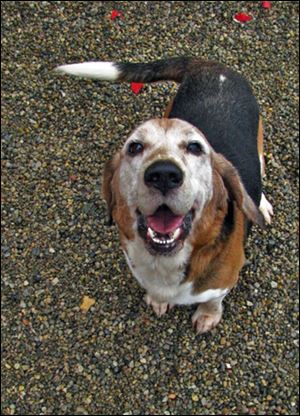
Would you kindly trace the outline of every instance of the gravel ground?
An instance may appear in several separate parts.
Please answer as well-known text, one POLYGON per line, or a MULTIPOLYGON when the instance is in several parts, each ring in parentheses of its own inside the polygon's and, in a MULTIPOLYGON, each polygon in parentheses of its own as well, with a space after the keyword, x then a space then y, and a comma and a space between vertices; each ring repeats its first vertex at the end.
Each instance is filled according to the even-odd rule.
POLYGON ((2 154, 2 414, 129 414, 209 414, 252 414, 297 415, 298 383, 298 298, 297 294, 298 246, 298 1, 275 1, 270 10, 263 10, 260 1, 133 2, 91 1, 4 1, 2 5, 2 154), (204 336, 195 336, 189 320, 195 307, 179 307, 160 320, 142 303, 143 292, 130 274, 119 246, 116 229, 107 227, 105 208, 100 196, 101 176, 104 164, 136 124, 154 116, 160 116, 176 86, 170 82, 145 86, 139 95, 134 95, 127 84, 114 85, 55 76, 51 71, 56 65, 90 59, 143 61, 178 55, 193 55, 222 61, 243 73, 250 80, 260 103, 265 122, 267 171, 265 190, 276 211, 273 225, 264 231, 254 229, 247 245, 247 261, 238 286, 226 300, 224 319, 216 329, 204 336), (238 11, 249 12, 255 18, 244 26, 232 20, 238 11), (112 9, 121 10, 125 18, 110 19, 112 9), (82 303, 87 295, 93 304, 82 303))

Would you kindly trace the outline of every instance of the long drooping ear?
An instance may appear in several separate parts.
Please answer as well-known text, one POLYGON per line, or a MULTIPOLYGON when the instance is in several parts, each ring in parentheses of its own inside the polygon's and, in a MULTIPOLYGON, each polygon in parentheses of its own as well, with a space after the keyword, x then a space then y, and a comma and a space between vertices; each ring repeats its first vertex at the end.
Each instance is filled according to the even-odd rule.
POLYGON ((214 152, 212 156, 212 161, 213 167, 219 174, 221 176, 230 198, 236 201, 237 205, 249 220, 263 228, 265 227, 265 221, 263 216, 256 205, 248 194, 237 171, 233 165, 224 157, 220 154, 214 152))
POLYGON ((117 168, 119 161, 119 153, 115 157, 107 162, 104 167, 102 186, 102 193, 103 197, 106 202, 108 211, 108 225, 113 225, 113 217, 112 215, 115 204, 115 197, 113 189, 113 178, 117 168))

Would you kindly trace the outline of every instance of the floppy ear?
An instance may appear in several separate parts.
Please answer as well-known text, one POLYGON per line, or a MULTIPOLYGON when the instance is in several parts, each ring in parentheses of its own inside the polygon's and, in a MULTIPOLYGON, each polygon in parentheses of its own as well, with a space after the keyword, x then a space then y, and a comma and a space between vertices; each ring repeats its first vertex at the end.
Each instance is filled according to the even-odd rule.
POLYGON ((113 216, 112 216, 114 205, 115 207, 115 197, 113 189, 113 179, 117 166, 119 158, 119 155, 116 155, 115 157, 107 162, 106 163, 104 167, 102 186, 102 193, 103 197, 106 202, 108 211, 108 220, 107 225, 112 225, 113 223, 113 216))
POLYGON ((236 201, 237 205, 249 220, 263 228, 265 227, 265 221, 263 216, 256 205, 248 194, 237 171, 233 165, 224 157, 219 153, 214 152, 212 158, 213 168, 215 168, 222 178, 225 186, 228 192, 230 198, 236 201))

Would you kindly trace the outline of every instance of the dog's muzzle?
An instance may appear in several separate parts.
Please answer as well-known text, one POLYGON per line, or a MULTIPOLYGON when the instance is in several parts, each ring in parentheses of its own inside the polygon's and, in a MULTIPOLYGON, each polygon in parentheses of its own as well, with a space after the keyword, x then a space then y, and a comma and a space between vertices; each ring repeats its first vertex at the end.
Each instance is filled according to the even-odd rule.
POLYGON ((137 209, 137 222, 139 234, 143 239, 149 252, 154 255, 173 255, 179 251, 183 246, 184 241, 190 233, 194 216, 194 209, 191 209, 184 214, 172 209, 173 201, 179 198, 177 191, 180 192, 180 188, 184 182, 184 173, 178 165, 170 160, 158 160, 147 167, 144 173, 144 182, 150 193, 159 201, 156 210, 150 214, 145 215, 141 210, 137 209))
POLYGON ((143 239, 149 252, 154 255, 174 255, 182 248, 184 241, 189 234, 191 229, 194 216, 194 209, 190 210, 186 215, 175 215, 167 205, 161 205, 151 216, 145 216, 137 209, 138 229, 139 234, 143 239))

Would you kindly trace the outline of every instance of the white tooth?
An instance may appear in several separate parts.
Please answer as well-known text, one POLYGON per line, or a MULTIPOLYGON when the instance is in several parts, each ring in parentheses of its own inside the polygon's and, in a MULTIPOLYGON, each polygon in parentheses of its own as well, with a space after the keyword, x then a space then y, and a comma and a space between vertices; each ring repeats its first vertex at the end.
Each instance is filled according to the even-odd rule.
POLYGON ((149 227, 148 228, 148 232, 151 238, 154 239, 156 235, 154 231, 149 227))
MULTIPOLYGON (((161 239, 157 237, 156 233, 149 227, 148 230, 150 236, 154 242, 158 244, 167 246, 176 244, 175 243, 175 238, 167 239, 161 238, 161 239)), ((179 231, 180 233, 180 230, 179 231)))
POLYGON ((162 241, 161 240, 157 238, 153 238, 153 240, 155 243, 162 244, 162 241))
POLYGON ((173 235, 173 240, 176 240, 179 236, 181 232, 181 231, 180 227, 176 229, 173 235))

